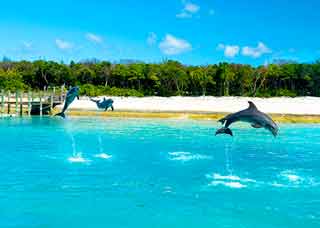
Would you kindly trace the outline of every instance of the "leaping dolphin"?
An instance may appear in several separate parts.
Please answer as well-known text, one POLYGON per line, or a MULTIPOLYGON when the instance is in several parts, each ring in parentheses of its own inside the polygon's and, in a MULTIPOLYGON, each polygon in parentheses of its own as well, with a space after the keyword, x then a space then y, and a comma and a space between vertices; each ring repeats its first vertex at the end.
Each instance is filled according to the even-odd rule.
POLYGON ((98 108, 100 109, 104 109, 104 112, 105 110, 106 112, 109 107, 113 110, 111 111, 114 111, 113 102, 115 102, 111 99, 106 99, 104 96, 103 100, 95 100, 91 98, 89 99, 92 101, 96 103, 98 108))
POLYGON ((224 126, 223 128, 217 130, 215 134, 215 135, 222 134, 228 134, 232 136, 234 136, 230 128, 229 130, 229 127, 232 123, 240 121, 245 122, 251 123, 251 126, 255 128, 264 128, 268 130, 276 137, 278 133, 278 127, 276 123, 271 119, 271 117, 264 113, 258 110, 254 103, 248 100, 249 106, 247 109, 231 114, 230 114, 223 118, 218 121, 225 125, 224 126))
POLYGON ((76 86, 72 88, 67 92, 65 101, 64 106, 61 112, 55 115, 56 116, 60 116, 64 118, 65 118, 65 114, 64 114, 67 109, 72 102, 73 102, 76 97, 77 97, 79 101, 79 88, 80 87, 76 86))

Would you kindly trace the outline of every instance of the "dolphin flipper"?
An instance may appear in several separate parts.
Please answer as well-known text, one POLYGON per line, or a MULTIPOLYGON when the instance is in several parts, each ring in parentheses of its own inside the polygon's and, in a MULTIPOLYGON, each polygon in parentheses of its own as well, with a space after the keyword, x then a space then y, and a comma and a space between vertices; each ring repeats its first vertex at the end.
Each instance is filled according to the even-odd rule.
POLYGON ((104 111, 107 111, 109 107, 110 107, 113 112, 114 110, 114 108, 112 104, 111 106, 107 106, 104 111))
POLYGON ((262 126, 261 125, 257 123, 254 123, 250 125, 254 128, 262 128, 262 126))

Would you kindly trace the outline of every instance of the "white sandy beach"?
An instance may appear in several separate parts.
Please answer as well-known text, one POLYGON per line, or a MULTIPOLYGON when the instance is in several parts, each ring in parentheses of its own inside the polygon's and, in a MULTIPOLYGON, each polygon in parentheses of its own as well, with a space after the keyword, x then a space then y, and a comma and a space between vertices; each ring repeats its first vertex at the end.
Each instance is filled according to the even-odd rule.
MULTIPOLYGON (((267 113, 282 114, 311 115, 320 115, 320 98, 314 97, 309 97, 289 98, 285 97, 271 98, 259 98, 237 97, 213 97, 208 96, 204 97, 145 97, 141 98, 133 97, 106 97, 114 100, 114 107, 116 111, 126 111, 149 112, 178 112, 201 113, 228 113, 238 111, 246 108, 248 105, 247 101, 253 101, 260 110, 267 113)), ((99 110, 94 102, 90 101, 88 97, 81 97, 80 100, 76 100, 71 104, 70 109, 77 110, 86 110, 90 111, 99 110)), ((94 99, 100 99, 103 97, 98 97, 94 99)))

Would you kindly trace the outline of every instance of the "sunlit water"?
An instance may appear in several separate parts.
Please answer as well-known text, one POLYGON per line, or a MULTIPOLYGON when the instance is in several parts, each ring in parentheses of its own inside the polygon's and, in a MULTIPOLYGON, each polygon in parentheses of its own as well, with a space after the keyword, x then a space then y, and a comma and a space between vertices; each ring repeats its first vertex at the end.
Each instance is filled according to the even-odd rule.
POLYGON ((98 118, 71 118, 64 120, 57 118, 24 118, 0 119, 0 228, 13 227, 48 227, 70 228, 107 227, 161 228, 168 227, 202 228, 223 227, 276 228, 320 227, 320 125, 281 125, 279 138, 275 138, 263 129, 255 129, 242 125, 237 125, 232 128, 235 136, 214 136, 215 129, 220 126, 212 121, 98 118))

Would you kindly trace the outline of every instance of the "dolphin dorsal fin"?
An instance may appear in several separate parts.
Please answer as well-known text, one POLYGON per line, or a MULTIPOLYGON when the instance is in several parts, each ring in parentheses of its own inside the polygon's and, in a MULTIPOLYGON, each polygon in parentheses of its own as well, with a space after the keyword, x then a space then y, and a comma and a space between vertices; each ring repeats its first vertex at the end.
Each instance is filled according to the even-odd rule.
POLYGON ((247 109, 254 110, 258 110, 254 103, 252 101, 248 101, 249 105, 249 108, 247 109))

